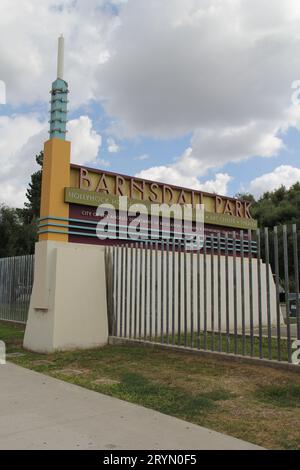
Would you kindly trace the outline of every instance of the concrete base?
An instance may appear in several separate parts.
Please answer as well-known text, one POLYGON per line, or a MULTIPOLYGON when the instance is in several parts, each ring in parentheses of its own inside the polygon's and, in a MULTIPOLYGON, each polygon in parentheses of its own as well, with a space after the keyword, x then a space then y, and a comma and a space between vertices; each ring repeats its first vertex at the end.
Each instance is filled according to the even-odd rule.
POLYGON ((60 350, 85 349, 107 345, 108 337, 104 247, 48 241, 41 241, 36 244, 35 255, 34 282, 24 340, 24 348, 41 353, 49 353, 60 350))

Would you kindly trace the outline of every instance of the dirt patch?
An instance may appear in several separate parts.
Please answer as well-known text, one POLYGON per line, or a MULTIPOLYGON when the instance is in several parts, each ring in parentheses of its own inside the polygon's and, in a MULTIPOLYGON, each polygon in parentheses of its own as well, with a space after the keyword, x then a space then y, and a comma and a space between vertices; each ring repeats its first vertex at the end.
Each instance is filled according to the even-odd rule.
POLYGON ((31 362, 31 364, 34 366, 46 366, 52 365, 56 364, 52 361, 46 360, 36 360, 31 362))
POLYGON ((11 358, 24 357, 25 355, 24 353, 14 352, 12 353, 7 353, 7 358, 11 358))
POLYGON ((101 378, 99 378, 93 381, 92 383, 96 385, 116 385, 120 384, 120 381, 111 379, 112 378, 103 377, 101 378))
POLYGON ((91 371, 88 369, 64 369, 56 371, 60 374, 71 377, 85 375, 86 375, 91 371))

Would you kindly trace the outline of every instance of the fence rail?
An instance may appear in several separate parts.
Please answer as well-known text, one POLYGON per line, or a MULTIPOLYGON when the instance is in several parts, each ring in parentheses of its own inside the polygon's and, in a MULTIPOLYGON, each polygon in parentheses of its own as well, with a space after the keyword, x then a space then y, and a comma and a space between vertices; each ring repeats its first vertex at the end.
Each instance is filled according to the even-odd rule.
POLYGON ((293 349, 300 338, 299 259, 297 226, 284 227, 228 234, 215 233, 207 236, 202 248, 191 252, 187 246, 173 239, 158 241, 144 241, 106 248, 107 291, 110 335, 125 338, 199 349, 287 362, 293 362, 293 349), (291 309, 291 297, 294 303, 294 310, 291 309), (255 250, 247 249, 253 244, 255 250), (292 288, 293 297, 289 296, 292 288))
POLYGON ((26 323, 33 282, 34 262, 34 255, 23 256, 4 258, 0 258, 0 320, 19 322, 26 323))
MULTIPOLYGON (((186 244, 175 239, 137 242, 106 247, 107 297, 110 335, 119 337, 199 349, 287 362, 293 362, 295 342, 300 340, 299 248, 299 233, 295 225, 254 231, 208 234, 201 249, 190 251, 186 244)), ((34 255, 0 259, 0 320, 26 322, 33 282, 34 255)))

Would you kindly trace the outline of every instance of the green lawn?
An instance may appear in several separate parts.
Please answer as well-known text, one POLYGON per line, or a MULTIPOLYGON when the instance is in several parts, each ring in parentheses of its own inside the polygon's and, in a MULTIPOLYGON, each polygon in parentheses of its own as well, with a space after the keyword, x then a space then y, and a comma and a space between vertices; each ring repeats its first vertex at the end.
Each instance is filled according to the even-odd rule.
MULTIPOLYGON (((178 339, 178 334, 173 339, 171 335, 163 337, 163 344, 171 344, 196 348, 212 351, 226 352, 231 354, 246 355, 258 358, 260 358, 260 351, 259 336, 254 336, 252 342, 249 335, 245 335, 244 342, 242 335, 238 334, 236 337, 232 334, 221 333, 220 337, 216 331, 213 335, 211 331, 208 331, 205 335, 202 331, 199 336, 195 332, 192 338, 190 332, 186 338, 186 342, 183 334, 182 333, 178 339)), ((271 352, 270 359, 275 360, 279 360, 278 342, 276 338, 272 338, 270 342, 270 348, 271 352)), ((280 339, 280 352, 281 356, 280 360, 284 361, 288 361, 288 356, 287 339, 280 339)), ((263 336, 261 348, 262 354, 262 358, 269 359, 269 342, 267 337, 263 336)), ((157 337, 152 340, 161 343, 161 337, 157 337)))
POLYGON ((87 388, 145 406, 218 431, 249 441, 270 449, 300 449, 300 374, 261 366, 235 363, 213 358, 209 358, 154 348, 119 346, 108 346, 98 349, 41 355, 22 350, 23 327, 19 325, 11 325, 0 322, 0 338, 6 342, 8 353, 16 352, 24 355, 7 357, 14 363, 87 388))

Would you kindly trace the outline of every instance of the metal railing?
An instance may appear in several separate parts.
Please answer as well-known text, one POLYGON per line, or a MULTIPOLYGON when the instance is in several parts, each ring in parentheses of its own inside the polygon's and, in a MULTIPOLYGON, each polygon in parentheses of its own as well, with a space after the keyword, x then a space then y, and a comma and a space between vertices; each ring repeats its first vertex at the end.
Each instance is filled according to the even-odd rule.
POLYGON ((106 248, 107 296, 110 336, 190 348, 278 361, 293 362, 293 348, 297 347, 296 340, 300 340, 299 253, 298 249, 299 235, 295 225, 254 231, 211 234, 206 236, 203 247, 197 251, 190 251, 182 240, 144 241, 106 248), (291 317, 289 295, 291 290, 296 294, 291 317), (255 250, 247 248, 254 242, 255 250))
POLYGON ((34 255, 26 255, 22 256, 5 258, 0 258, 0 320, 26 323, 31 294, 33 283, 34 261, 34 255))

